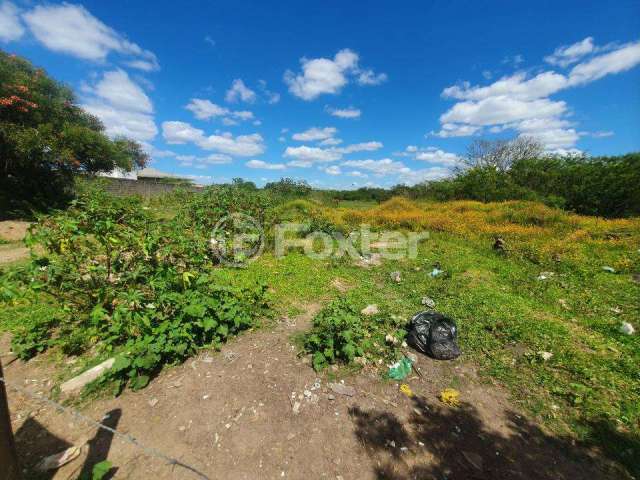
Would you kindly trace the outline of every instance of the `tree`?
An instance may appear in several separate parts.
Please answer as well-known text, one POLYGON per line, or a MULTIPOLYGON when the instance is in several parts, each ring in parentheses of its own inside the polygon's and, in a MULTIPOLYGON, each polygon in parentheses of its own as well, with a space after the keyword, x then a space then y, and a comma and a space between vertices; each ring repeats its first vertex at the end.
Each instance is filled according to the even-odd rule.
POLYGON ((510 140, 493 140, 479 139, 472 142, 467 149, 467 153, 465 158, 463 158, 463 163, 469 167, 492 167, 500 171, 507 171, 515 161, 524 159, 537 158, 543 154, 544 148, 542 144, 533 137, 525 136, 520 136, 510 140))
POLYGON ((131 168, 144 166, 148 158, 138 143, 124 138, 112 140, 106 136, 102 123, 77 105, 74 95, 70 89, 50 77, 41 69, 35 68, 27 60, 0 50, 0 218, 64 205, 71 198, 74 175, 78 173, 92 174, 103 171, 109 171, 117 167, 130 172, 131 168))

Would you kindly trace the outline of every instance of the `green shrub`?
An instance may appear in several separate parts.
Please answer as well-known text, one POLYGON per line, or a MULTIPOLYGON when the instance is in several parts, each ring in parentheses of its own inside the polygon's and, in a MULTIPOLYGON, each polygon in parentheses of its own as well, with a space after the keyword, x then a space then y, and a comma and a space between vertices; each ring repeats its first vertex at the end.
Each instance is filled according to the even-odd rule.
POLYGON ((54 344, 66 353, 77 354, 94 345, 98 353, 117 354, 117 361, 110 374, 123 386, 127 384, 134 388, 144 387, 152 375, 165 365, 182 361, 202 346, 218 346, 230 336, 253 325, 266 308, 266 285, 253 280, 243 280, 214 266, 207 249, 208 227, 227 207, 259 211, 261 204, 231 193, 215 198, 211 194, 190 197, 171 221, 155 221, 137 198, 117 198, 95 189, 89 189, 66 210, 40 219, 28 235, 28 244, 44 246, 44 254, 33 261, 30 273, 33 279, 28 288, 51 296, 60 306, 60 318, 54 323, 48 320, 34 321, 18 332, 16 342, 26 358, 54 344), (206 202, 214 205, 207 211, 206 202))
POLYGON ((332 302, 316 315, 313 321, 313 328, 305 337, 305 348, 308 352, 313 354, 313 365, 316 370, 321 370, 330 364, 340 361, 350 363, 356 357, 364 355, 365 328, 363 326, 361 314, 353 304, 343 298, 332 302))

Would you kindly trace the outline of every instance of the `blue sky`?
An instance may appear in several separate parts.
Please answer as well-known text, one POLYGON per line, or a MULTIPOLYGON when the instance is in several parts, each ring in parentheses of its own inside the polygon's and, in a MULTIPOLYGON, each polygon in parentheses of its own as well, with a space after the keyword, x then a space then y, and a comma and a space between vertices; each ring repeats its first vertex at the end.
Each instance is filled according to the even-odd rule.
POLYGON ((0 2, 0 48, 26 57, 72 87, 83 106, 102 119, 110 135, 126 135, 143 143, 151 155, 153 167, 204 183, 223 182, 240 175, 259 184, 286 176, 303 179, 318 187, 344 188, 414 182, 445 177, 474 138, 511 138, 522 134, 537 137, 553 152, 582 151, 592 155, 617 154, 640 150, 640 1, 594 2, 381 2, 190 2, 96 1, 77 3, 24 1, 0 2))

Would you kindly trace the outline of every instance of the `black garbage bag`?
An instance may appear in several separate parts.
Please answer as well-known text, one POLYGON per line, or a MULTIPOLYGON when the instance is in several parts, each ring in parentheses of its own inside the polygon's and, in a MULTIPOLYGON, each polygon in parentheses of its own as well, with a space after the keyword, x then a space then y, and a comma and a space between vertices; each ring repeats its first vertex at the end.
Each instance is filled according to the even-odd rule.
POLYGON ((455 322, 451 319, 439 313, 431 311, 424 311, 417 314, 412 318, 409 327, 409 331, 406 340, 409 345, 419 351, 435 359, 446 360, 456 359, 461 353, 457 343, 457 328, 455 322))

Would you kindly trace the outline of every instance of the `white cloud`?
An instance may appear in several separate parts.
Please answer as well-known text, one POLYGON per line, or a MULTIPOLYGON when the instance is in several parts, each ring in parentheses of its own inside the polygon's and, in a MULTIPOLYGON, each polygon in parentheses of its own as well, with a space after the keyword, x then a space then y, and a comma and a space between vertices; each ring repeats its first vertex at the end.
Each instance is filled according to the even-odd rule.
POLYGON ((592 37, 572 45, 559 47, 552 55, 545 58, 548 62, 562 66, 578 63, 565 75, 552 71, 544 71, 530 78, 524 71, 504 77, 486 86, 472 86, 467 82, 446 88, 442 92, 443 98, 453 98, 460 101, 440 116, 441 129, 431 135, 446 137, 475 135, 485 128, 492 133, 499 133, 512 128, 522 135, 532 136, 543 142, 548 150, 556 151, 560 148, 570 152, 582 134, 575 129, 565 118, 570 110, 565 102, 549 99, 551 95, 568 88, 589 83, 605 76, 626 71, 640 64, 640 41, 619 45, 612 44, 602 47, 594 46, 592 37))
POLYGON ((229 110, 211 102, 211 101, 205 99, 193 98, 185 108, 191 111, 197 119, 203 120, 207 120, 213 117, 228 115, 229 110))
POLYGON ((424 136, 432 135, 443 138, 458 137, 475 135, 481 131, 481 127, 477 126, 451 123, 445 123, 441 125, 441 130, 437 131, 431 131, 430 134, 424 136))
POLYGON ((84 91, 89 92, 102 99, 109 102, 113 107, 146 113, 153 113, 153 106, 151 101, 142 88, 131 80, 127 73, 120 69, 104 73, 103 78, 93 87, 83 86, 84 91))
POLYGON ((590 135, 595 138, 602 138, 609 137, 614 135, 614 132, 612 131, 598 131, 590 133, 592 134, 590 135))
POLYGON ((258 80, 259 87, 263 93, 266 98, 267 104, 275 104, 279 102, 281 97, 280 94, 272 91, 267 88, 267 82, 263 80, 258 80))
POLYGON ((261 155, 265 150, 262 136, 258 134, 244 135, 240 135, 234 138, 230 133, 220 135, 211 135, 201 140, 198 144, 201 148, 208 150, 213 150, 236 156, 250 156, 261 155))
POLYGON ((286 169, 286 165, 279 163, 270 163, 259 160, 254 159, 249 161, 245 163, 246 166, 253 169, 279 170, 283 170, 286 169))
POLYGON ((446 88, 442 93, 443 97, 448 98, 454 98, 462 100, 483 100, 491 97, 504 95, 513 98, 528 100, 542 98, 554 93, 566 87, 567 83, 567 79, 562 75, 552 71, 548 71, 539 74, 532 78, 528 79, 526 74, 522 72, 517 73, 511 76, 504 77, 485 87, 470 87, 467 82, 461 86, 454 86, 446 88))
POLYGON ((368 178, 368 175, 356 170, 355 170, 347 173, 347 175, 359 178, 368 178))
POLYGON ((533 100, 524 100, 506 95, 489 97, 479 101, 465 101, 457 104, 439 118, 442 123, 465 123, 478 126, 506 123, 538 117, 550 117, 563 114, 567 109, 565 101, 552 101, 546 98, 533 100))
POLYGON ((334 175, 334 176, 343 174, 342 173, 342 171, 339 166, 334 165, 323 169, 324 172, 330 175, 334 175))
POLYGON ((322 146, 335 146, 340 144, 344 141, 343 140, 339 138, 332 137, 321 141, 318 144, 322 146))
POLYGON ((342 109, 327 107, 325 109, 330 115, 341 118, 348 119, 359 118, 361 115, 361 110, 350 107, 342 109))
POLYGON ((346 154, 363 151, 374 151, 379 149, 383 147, 383 143, 375 141, 369 141, 371 142, 366 142, 354 144, 349 145, 345 147, 335 149, 336 151, 341 153, 346 154))
POLYGON ((217 117, 222 117, 222 123, 227 126, 231 126, 238 125, 238 120, 246 121, 254 118, 254 114, 250 111, 232 111, 224 107, 218 105, 206 99, 193 98, 185 107, 188 110, 192 112, 197 119, 206 120, 217 117))
POLYGON ((303 166, 307 167, 314 163, 326 163, 338 160, 341 158, 341 154, 332 149, 325 149, 314 147, 303 146, 297 147, 287 147, 284 153, 284 157, 293 159, 292 166, 303 166))
POLYGON ((204 163, 211 164, 227 164, 232 163, 232 157, 228 155, 222 154, 211 154, 201 159, 204 163))
POLYGON ((185 122, 175 121, 166 121, 162 123, 163 137, 168 143, 173 144, 195 143, 204 137, 204 131, 196 128, 185 122))
POLYGON ((292 134, 292 139, 298 141, 313 141, 324 140, 328 139, 332 137, 337 133, 337 129, 333 127, 325 127, 323 128, 313 127, 303 132, 292 134))
POLYGON ((103 77, 94 85, 83 85, 82 90, 86 95, 82 107, 102 121, 106 129, 106 133, 112 137, 123 136, 139 141, 144 142, 152 140, 158 132, 153 116, 153 104, 142 88, 130 79, 126 72, 120 69, 104 73, 103 77))
POLYGON ((64 3, 59 5, 40 5, 25 13, 23 18, 36 39, 47 48, 54 51, 69 54, 83 59, 95 61, 104 61, 111 51, 135 58, 129 62, 129 66, 147 71, 159 69, 157 58, 152 52, 143 49, 136 44, 128 40, 93 16, 83 6, 64 3))
POLYGON ((569 85, 579 85, 591 82, 610 74, 614 74, 626 71, 640 64, 640 41, 623 45, 613 51, 595 57, 588 61, 576 65, 569 73, 569 85))
POLYGON ((370 69, 360 72, 357 78, 357 83, 360 85, 378 85, 386 81, 387 81, 388 77, 385 73, 381 73, 377 74, 370 69))
POLYGON ((343 162, 342 165, 372 172, 375 175, 380 176, 404 174, 409 174, 412 170, 407 167, 401 162, 387 158, 379 160, 368 159, 366 160, 352 160, 343 162))
POLYGON ((23 36, 25 30, 19 17, 19 10, 13 3, 6 1, 0 5, 0 41, 7 42, 18 40, 23 36))
POLYGON ((359 58, 358 54, 348 49, 342 49, 331 59, 324 58, 308 59, 304 58, 300 60, 302 72, 297 74, 289 70, 285 71, 284 80, 292 94, 305 100, 312 100, 323 94, 337 94, 349 81, 349 76, 356 76, 356 81, 362 85, 371 85, 380 83, 386 79, 386 74, 376 74, 370 70, 363 70, 358 66, 359 58))
POLYGON ((221 135, 214 135, 206 136, 202 130, 195 128, 186 122, 174 121, 168 121, 162 123, 163 136, 168 143, 172 144, 193 143, 203 149, 208 150, 213 150, 222 153, 234 156, 252 156, 262 154, 265 150, 263 139, 259 134, 241 135, 234 138, 231 133, 225 133, 221 135))
POLYGON ((549 64, 562 67, 566 67, 571 64, 577 62, 581 58, 593 52, 595 48, 592 37, 588 37, 581 41, 568 46, 562 46, 557 48, 552 55, 547 56, 543 59, 549 64))
POLYGON ((418 152, 416 153, 415 158, 416 160, 423 161, 430 163, 436 163, 445 165, 450 166, 454 166, 458 164, 461 160, 459 156, 453 153, 447 152, 440 149, 428 148, 427 150, 418 152))
POLYGON ((243 102, 252 103, 256 100, 256 93, 245 85, 242 79, 235 79, 232 83, 231 87, 226 93, 225 100, 231 103, 239 101, 239 100, 243 102))

